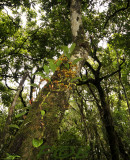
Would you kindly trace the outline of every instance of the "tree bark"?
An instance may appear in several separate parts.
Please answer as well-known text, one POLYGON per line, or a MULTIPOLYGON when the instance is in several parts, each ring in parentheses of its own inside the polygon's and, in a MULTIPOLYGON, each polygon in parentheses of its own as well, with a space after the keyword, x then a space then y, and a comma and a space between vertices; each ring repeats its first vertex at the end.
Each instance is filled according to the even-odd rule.
MULTIPOLYGON (((32 144, 32 140, 35 138, 36 139, 43 139, 45 140, 44 144, 47 145, 52 146, 57 138, 57 133, 60 126, 61 121, 63 118, 64 113, 69 104, 68 103, 68 99, 71 92, 70 89, 65 89, 57 90, 53 89, 54 85, 51 84, 55 81, 61 81, 61 80, 58 76, 58 71, 56 71, 52 77, 51 83, 46 85, 40 92, 34 103, 33 101, 32 107, 30 110, 28 115, 17 134, 16 135, 13 142, 9 145, 8 153, 13 154, 20 155, 21 159, 28 160, 36 160, 36 156, 39 151, 39 148, 34 148, 32 144), (42 118, 41 114, 41 110, 45 110, 45 114, 42 118)), ((72 71, 75 72, 76 77, 80 75, 80 71, 87 57, 89 49, 88 48, 88 43, 85 39, 81 16, 81 7, 80 0, 72 0, 70 8, 71 12, 71 23, 72 35, 76 46, 72 56, 71 56, 69 61, 72 61, 78 58, 82 58, 82 61, 78 62, 77 65, 77 70, 75 69, 72 71)), ((42 160, 44 160, 50 159, 43 155, 42 160)))
POLYGON ((112 158, 112 160, 119 160, 119 151, 118 142, 116 134, 114 127, 113 121, 110 110, 109 105, 106 103, 105 98, 105 94, 100 84, 98 83, 96 86, 98 90, 101 102, 102 112, 102 114, 100 111, 100 115, 103 122, 104 126, 106 130, 107 135, 110 147, 112 158))
POLYGON ((48 88, 44 88, 40 93, 38 97, 34 103, 32 105, 32 109, 30 110, 28 115, 17 134, 14 140, 11 144, 8 151, 11 155, 13 153, 21 156, 21 159, 28 160, 36 160, 36 156, 38 152, 38 149, 33 147, 32 142, 34 138, 37 139, 42 139, 46 140, 46 145, 52 146, 55 141, 57 138, 57 132, 60 125, 61 120, 62 120, 65 109, 68 104, 67 94, 63 91, 52 91, 48 88), (41 114, 41 110, 45 110, 45 114, 43 118, 42 118, 41 114))

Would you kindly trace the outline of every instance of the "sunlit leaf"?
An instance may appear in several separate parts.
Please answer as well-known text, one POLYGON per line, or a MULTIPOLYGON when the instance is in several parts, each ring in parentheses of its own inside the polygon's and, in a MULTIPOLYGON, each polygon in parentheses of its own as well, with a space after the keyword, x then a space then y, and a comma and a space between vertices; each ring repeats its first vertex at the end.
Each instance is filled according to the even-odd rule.
POLYGON ((70 53, 72 53, 75 48, 76 44, 74 42, 69 49, 70 53))
POLYGON ((35 147, 36 148, 42 145, 43 141, 43 139, 38 140, 40 139, 34 139, 33 137, 33 143, 32 141, 33 147, 35 147))
POLYGON ((50 68, 52 71, 54 73, 56 69, 56 64, 53 63, 55 62, 50 62, 50 65, 49 63, 50 68))
POLYGON ((47 73, 45 74, 49 74, 49 67, 46 65, 44 65, 44 71, 47 73))
POLYGON ((45 115, 45 111, 43 110, 41 110, 41 115, 44 116, 45 115))

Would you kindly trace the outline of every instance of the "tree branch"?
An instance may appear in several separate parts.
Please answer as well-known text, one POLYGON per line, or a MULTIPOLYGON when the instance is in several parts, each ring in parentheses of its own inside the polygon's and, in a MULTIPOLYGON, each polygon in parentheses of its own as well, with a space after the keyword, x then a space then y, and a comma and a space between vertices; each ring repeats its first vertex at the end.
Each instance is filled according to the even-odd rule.
POLYGON ((114 72, 108 75, 104 76, 101 78, 100 79, 101 82, 103 79, 107 79, 120 71, 120 69, 119 69, 114 72))
POLYGON ((102 113, 102 109, 100 103, 99 105, 99 101, 95 95, 89 84, 87 84, 88 87, 91 93, 95 100, 97 105, 100 112, 102 113))
POLYGON ((113 14, 108 17, 104 25, 104 29, 105 29, 110 19, 114 17, 115 15, 121 11, 123 11, 129 8, 129 3, 130 5, 129 0, 127 0, 127 6, 115 11, 113 14))
POLYGON ((15 90, 16 92, 16 89, 10 88, 7 83, 7 79, 5 77, 5 83, 6 87, 10 90, 15 90))
POLYGON ((121 66, 124 62, 126 60, 122 60, 124 61, 119 65, 119 69, 115 71, 108 75, 101 77, 100 80, 101 82, 103 79, 107 79, 117 73, 122 69, 121 66))
POLYGON ((95 75, 95 71, 96 72, 93 68, 90 63, 86 61, 85 64, 86 65, 88 66, 94 75, 95 75))
POLYGON ((92 83, 90 84, 95 84, 95 80, 91 78, 85 81, 80 81, 79 79, 79 83, 76 85, 82 85, 92 83))

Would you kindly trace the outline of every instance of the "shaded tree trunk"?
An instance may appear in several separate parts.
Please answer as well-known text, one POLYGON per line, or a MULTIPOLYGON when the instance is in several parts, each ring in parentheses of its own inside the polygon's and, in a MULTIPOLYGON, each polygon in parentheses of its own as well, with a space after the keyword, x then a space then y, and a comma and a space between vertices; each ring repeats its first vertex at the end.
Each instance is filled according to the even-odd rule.
POLYGON ((8 115, 6 121, 5 126, 3 130, 1 141, 3 145, 4 143, 5 145, 3 149, 4 150, 9 142, 10 136, 9 130, 9 126, 12 122, 12 118, 14 114, 16 104, 21 91, 22 91, 22 88, 26 79, 28 75, 28 73, 24 73, 26 74, 24 75, 23 76, 18 87, 14 98, 12 103, 10 107, 9 106, 8 115))
POLYGON ((129 159, 129 158, 126 152, 125 151, 124 146, 121 140, 116 131, 113 123, 113 119, 111 114, 109 104, 108 105, 105 99, 105 97, 106 97, 104 92, 103 89, 99 83, 97 86, 96 84, 96 86, 98 90, 101 102, 102 110, 102 114, 100 111, 100 115, 106 129, 107 134, 110 147, 112 158, 112 160, 119 160, 119 156, 121 153, 122 158, 125 160, 129 159))
POLYGON ((98 90, 101 102, 102 112, 100 112, 100 115, 103 122, 104 126, 106 130, 107 135, 110 147, 112 158, 112 160, 119 160, 119 151, 118 142, 115 131, 113 121, 110 110, 109 106, 106 102, 105 99, 105 95, 103 90, 100 84, 97 84, 96 86, 98 90))
POLYGON ((89 84, 88 86, 89 88, 96 101, 100 115, 101 119, 106 130, 107 138, 109 143, 112 159, 113 160, 118 160, 120 159, 119 155, 121 155, 124 160, 130 159, 129 158, 126 152, 125 151, 124 146, 116 131, 113 123, 113 119, 111 113, 109 105, 106 101, 106 96, 102 87, 99 81, 96 81, 98 80, 98 76, 94 84, 96 87, 98 91, 100 99, 100 103, 102 104, 99 104, 99 102, 92 90, 89 84))

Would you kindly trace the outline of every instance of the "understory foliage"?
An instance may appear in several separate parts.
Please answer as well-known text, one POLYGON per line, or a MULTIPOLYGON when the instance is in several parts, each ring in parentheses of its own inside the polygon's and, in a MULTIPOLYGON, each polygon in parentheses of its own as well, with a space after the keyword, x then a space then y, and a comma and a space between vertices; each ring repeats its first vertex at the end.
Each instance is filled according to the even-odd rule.
MULTIPOLYGON (((8 148, 12 143, 21 127, 25 122, 34 103, 38 103, 39 96, 44 89, 48 91, 46 96, 44 95, 42 102, 46 106, 45 100, 49 97, 50 92, 70 92, 68 105, 63 106, 64 114, 58 113, 54 116, 59 118, 61 115, 61 120, 58 121, 57 137, 52 146, 47 146, 44 136, 32 139, 32 145, 37 151, 36 158, 39 160, 46 156, 46 160, 61 160, 77 160, 81 159, 86 160, 113 160, 109 142, 108 134, 102 118, 103 100, 109 107, 111 115, 113 119, 113 125, 118 138, 119 152, 119 160, 126 160, 130 155, 130 141, 129 137, 130 129, 129 124, 130 116, 130 87, 130 59, 129 46, 130 42, 129 23, 129 1, 125 0, 120 1, 108 0, 81 0, 81 8, 84 33, 89 44, 89 49, 88 58, 84 63, 78 76, 77 77, 78 64, 83 58, 77 57, 74 61, 70 59, 77 44, 73 43, 73 37, 71 32, 70 11, 71 0, 24 0, 20 1, 12 0, 9 1, 3 0, 0 3, 0 152, 1 158, 13 160, 14 159, 21 159, 19 155, 9 152, 8 148), (26 73, 28 75, 19 93, 14 110, 12 114, 7 134, 2 132, 6 129, 8 115, 8 111, 11 107, 13 102, 22 78, 26 73), (123 146, 123 152, 119 149, 123 146), (3 138, 4 133, 7 137, 3 138)), ((46 110, 40 108, 40 114, 42 121, 46 114, 46 110)), ((87 47, 84 43, 77 47, 87 47)), ((41 123, 42 128, 46 125, 43 121, 41 123)), ((32 122, 36 120, 32 118, 32 122)))

